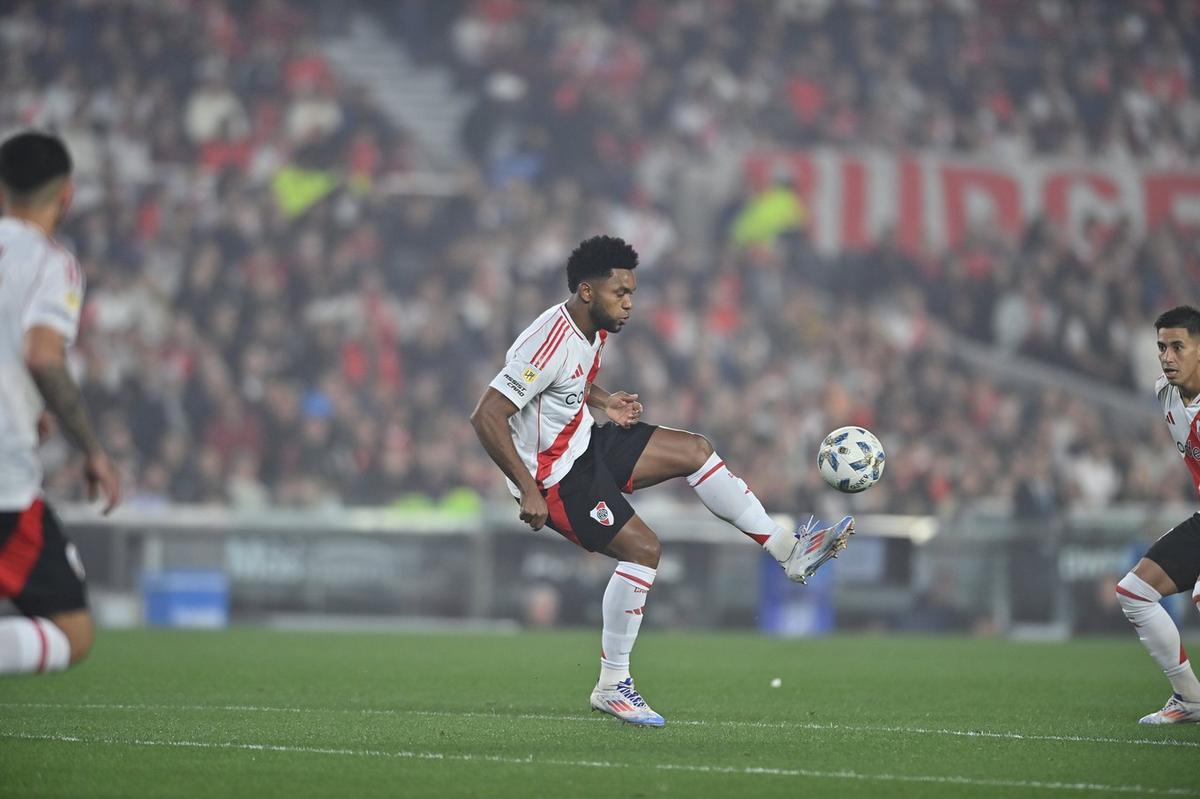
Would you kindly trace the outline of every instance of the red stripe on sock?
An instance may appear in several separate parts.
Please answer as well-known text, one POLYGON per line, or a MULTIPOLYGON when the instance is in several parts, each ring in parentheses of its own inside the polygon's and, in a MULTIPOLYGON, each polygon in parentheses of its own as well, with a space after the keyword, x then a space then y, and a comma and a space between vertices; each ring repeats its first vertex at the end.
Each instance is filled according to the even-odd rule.
POLYGON ((615 574, 619 576, 644 586, 648 589, 652 587, 652 583, 638 577, 615 570, 615 574))
POLYGON ((746 535, 762 546, 766 546, 765 545, 770 536, 769 534, 762 534, 748 533, 747 531, 746 535))
POLYGON ((724 461, 720 461, 700 478, 693 487, 697 487, 715 472, 724 466, 724 461))
POLYGON ((35 619, 30 619, 38 634, 41 647, 41 653, 37 670, 38 673, 42 673, 45 669, 46 664, 48 657, 48 643, 46 635, 39 622, 35 619))
POLYGON ((1146 602, 1150 602, 1150 600, 1137 595, 1118 585, 1116 588, 1116 592, 1121 595, 1140 601, 1146 602))
POLYGON ((1179 663, 1181 665, 1187 662, 1188 658, 1184 647, 1181 642, 1180 649, 1180 658, 1179 663))

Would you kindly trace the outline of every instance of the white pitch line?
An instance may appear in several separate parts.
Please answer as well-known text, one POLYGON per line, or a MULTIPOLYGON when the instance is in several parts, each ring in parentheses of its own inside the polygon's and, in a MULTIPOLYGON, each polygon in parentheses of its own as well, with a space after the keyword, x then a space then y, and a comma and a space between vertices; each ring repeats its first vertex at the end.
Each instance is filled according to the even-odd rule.
POLYGON ((555 766, 585 768, 624 769, 649 768, 662 771, 762 776, 798 777, 871 782, 897 782, 1022 789, 1145 794, 1178 797, 1200 797, 1200 791, 1184 788, 1158 788, 1136 785, 1030 780, 1011 780, 957 776, 866 773, 849 770, 829 771, 792 768, 714 766, 662 763, 646 765, 605 761, 573 760, 455 753, 312 747, 252 743, 133 739, 30 734, 0 731, 0 738, 48 742, 170 748, 188 748, 395 759, 478 762, 512 765, 555 766))
MULTIPOLYGON (((788 729, 854 733, 878 733, 912 735, 931 735, 1000 740, 1106 744, 1200 748, 1200 742, 1171 739, 1131 739, 1091 736, 1029 734, 1016 732, 872 725, 827 724, 807 722, 763 722, 732 720, 692 720, 671 718, 668 726, 683 726, 788 729)), ((0 708, 37 708, 145 711, 152 710, 279 713, 333 713, 396 716, 418 716, 440 718, 472 718, 602 723, 609 719, 584 715, 518 714, 488 713, 465 711, 438 711, 407 709, 331 708, 243 705, 182 705, 160 704, 0 702, 0 708)))

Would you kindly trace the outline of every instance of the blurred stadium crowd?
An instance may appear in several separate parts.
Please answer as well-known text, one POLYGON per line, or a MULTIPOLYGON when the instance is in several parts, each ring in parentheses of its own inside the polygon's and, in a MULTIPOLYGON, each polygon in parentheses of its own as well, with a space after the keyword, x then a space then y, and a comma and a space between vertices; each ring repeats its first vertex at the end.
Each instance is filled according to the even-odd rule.
MULTIPOLYGON (((1128 224, 1095 222, 1076 238, 1039 221, 1015 239, 980 230, 951 251, 908 254, 884 239, 869 251, 831 259, 809 247, 802 219, 761 236, 736 235, 748 202, 741 157, 762 143, 871 145, 982 153, 1013 160, 1035 153, 1185 166, 1200 153, 1200 102, 1194 80, 1200 20, 1196 2, 1069 2, 735 3, 730 0, 569 4, 512 0, 327 4, 270 0, 19 2, 1 15, 0 129, 33 125, 60 131, 75 155, 80 196, 63 236, 78 253, 90 283, 76 365, 103 438, 132 480, 132 505, 196 502, 313 507, 368 504, 469 509, 504 487, 465 419, 518 330, 565 291, 564 257, 581 237, 604 231, 627 237, 643 253, 633 322, 608 350, 598 383, 642 394, 647 421, 703 431, 772 510, 817 509, 830 498, 813 467, 817 441, 829 428, 855 422, 876 430, 891 454, 887 476, 859 507, 897 513, 951 513, 962 503, 998 499, 1026 517, 1123 501, 1188 500, 1191 489, 1160 421, 1108 416, 1086 396, 1092 380, 1144 397, 1154 368, 1153 317, 1164 307, 1198 299, 1198 232, 1170 226, 1140 236, 1128 224), (449 192, 406 189, 402 178, 442 167, 362 89, 341 83, 318 44, 341 31, 353 8, 372 14, 423 64, 448 68, 474 100, 449 192), (1056 367, 1062 378, 1054 388, 1009 381, 954 354, 960 337, 1056 367)), ((75 466, 61 442, 47 447, 50 491, 69 495, 75 466)))

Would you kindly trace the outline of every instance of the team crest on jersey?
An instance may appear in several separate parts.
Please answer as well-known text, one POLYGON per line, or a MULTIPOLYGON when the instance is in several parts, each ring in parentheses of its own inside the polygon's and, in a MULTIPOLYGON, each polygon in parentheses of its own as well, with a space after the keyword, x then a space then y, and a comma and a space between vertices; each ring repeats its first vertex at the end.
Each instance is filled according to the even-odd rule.
POLYGON ((524 370, 522 377, 526 383, 531 383, 536 380, 540 373, 532 367, 529 367, 524 370))
POLYGON ((611 513, 604 501, 600 501, 590 512, 589 516, 602 525, 607 527, 612 525, 614 521, 611 513))

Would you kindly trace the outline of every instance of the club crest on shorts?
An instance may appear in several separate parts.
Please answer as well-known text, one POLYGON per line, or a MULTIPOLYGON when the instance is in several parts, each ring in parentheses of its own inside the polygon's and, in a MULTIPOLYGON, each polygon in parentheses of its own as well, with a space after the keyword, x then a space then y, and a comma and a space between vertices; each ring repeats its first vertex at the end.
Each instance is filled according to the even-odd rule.
POLYGON ((589 516, 602 525, 607 527, 612 525, 614 520, 611 512, 604 501, 600 501, 590 512, 589 516))
POLYGON ((65 549, 65 556, 71 568, 80 581, 84 581, 86 578, 85 570, 77 549, 73 542, 67 542, 65 549))

